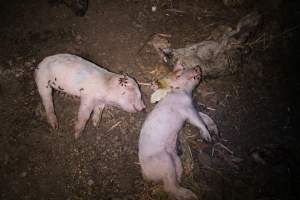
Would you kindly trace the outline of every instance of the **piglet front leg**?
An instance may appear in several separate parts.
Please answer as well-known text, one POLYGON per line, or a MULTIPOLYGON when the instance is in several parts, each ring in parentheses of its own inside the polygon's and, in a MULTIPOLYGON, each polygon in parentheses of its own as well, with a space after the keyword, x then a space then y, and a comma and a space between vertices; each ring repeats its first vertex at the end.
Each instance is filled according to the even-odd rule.
POLYGON ((94 127, 96 127, 99 122, 100 118, 101 120, 102 113, 105 107, 105 104, 99 104, 95 106, 93 110, 93 115, 92 119, 94 127))
POLYGON ((82 96, 80 106, 78 114, 78 120, 75 125, 75 131, 74 135, 76 140, 80 135, 80 134, 84 128, 88 119, 89 119, 91 113, 94 107, 93 100, 90 99, 82 96))
POLYGON ((190 123, 198 128, 199 128, 200 132, 200 136, 205 140, 209 142, 211 142, 211 137, 207 128, 204 121, 193 106, 188 107, 190 108, 185 109, 185 110, 187 118, 190 123))
POLYGON ((39 93, 42 99, 43 105, 44 105, 47 117, 49 123, 53 129, 58 129, 58 124, 54 109, 53 101, 52 96, 52 89, 45 80, 41 80, 37 78, 37 84, 39 93))
POLYGON ((209 132, 214 134, 216 135, 220 134, 219 133, 217 126, 212 118, 211 118, 207 115, 201 112, 198 112, 200 116, 203 120, 209 132))

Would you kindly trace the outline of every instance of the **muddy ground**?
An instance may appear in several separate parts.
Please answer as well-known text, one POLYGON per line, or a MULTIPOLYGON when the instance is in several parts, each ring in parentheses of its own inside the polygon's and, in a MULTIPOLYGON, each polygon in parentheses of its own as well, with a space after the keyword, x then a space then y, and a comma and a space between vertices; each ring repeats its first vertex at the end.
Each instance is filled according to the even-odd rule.
POLYGON ((164 1, 145 1, 139 0, 117 1, 90 1, 89 9, 84 17, 77 17, 70 9, 63 5, 52 7, 45 1, 26 0, 1 1, 0 51, 0 199, 125 199, 167 199, 160 186, 143 181, 138 163, 137 148, 139 132, 146 115, 153 107, 149 101, 151 90, 145 86, 141 87, 147 107, 146 113, 130 114, 115 108, 106 108, 99 126, 95 128, 89 122, 82 136, 76 141, 73 136, 73 125, 79 105, 79 101, 55 95, 55 105, 60 127, 57 131, 52 130, 46 122, 45 113, 33 79, 33 71, 37 64, 46 56, 58 53, 73 53, 84 57, 115 72, 125 72, 142 82, 148 82, 155 78, 153 71, 164 68, 158 56, 148 47, 143 48, 153 33, 164 33, 172 35, 171 41, 172 47, 181 47, 206 39, 218 25, 234 25, 240 17, 253 10, 259 10, 264 16, 264 22, 259 34, 264 34, 268 38, 275 36, 272 40, 260 40, 245 58, 239 72, 230 76, 205 79, 195 91, 194 96, 197 108, 210 115, 217 122, 221 135, 215 138, 215 142, 210 144, 201 141, 195 128, 187 124, 182 131, 180 150, 185 165, 185 175, 182 185, 191 189, 198 195, 199 199, 254 199, 258 200, 299 199, 299 157, 300 149, 297 125, 299 106, 299 81, 296 71, 296 62, 299 56, 297 20, 299 16, 299 8, 296 1, 248 1, 240 7, 225 7, 220 0, 164 1), (183 158, 187 149, 191 151, 192 160, 183 158), (175 8, 185 13, 166 11, 170 8, 175 8), (150 11, 153 5, 157 6, 156 12, 150 11), (142 65, 137 63, 137 57, 142 61, 142 65))

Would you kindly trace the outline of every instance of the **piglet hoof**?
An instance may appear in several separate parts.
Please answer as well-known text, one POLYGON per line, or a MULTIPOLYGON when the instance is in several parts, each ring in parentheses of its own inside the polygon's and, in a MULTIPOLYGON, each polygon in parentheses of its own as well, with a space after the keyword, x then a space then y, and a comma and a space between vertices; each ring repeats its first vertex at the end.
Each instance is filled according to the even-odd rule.
POLYGON ((97 128, 98 122, 99 121, 94 121, 93 119, 93 123, 92 123, 95 128, 97 128))
POLYGON ((82 133, 83 128, 77 124, 75 126, 75 131, 74 135, 75 139, 78 139, 80 135, 81 131, 82 133))
POLYGON ((211 125, 213 126, 207 126, 208 129, 210 133, 215 134, 213 135, 219 136, 219 132, 217 126, 215 125, 211 125))
POLYGON ((93 118, 92 121, 93 126, 96 128, 97 128, 100 120, 99 118, 93 118))
POLYGON ((77 139, 79 138, 80 134, 80 132, 75 132, 74 134, 74 138, 77 139))
POLYGON ((204 132, 200 132, 201 137, 202 137, 205 141, 210 142, 212 141, 212 139, 209 133, 208 132, 202 133, 204 132))
POLYGON ((56 118, 52 119, 50 119, 49 122, 51 126, 54 130, 57 130, 58 128, 58 123, 56 118))

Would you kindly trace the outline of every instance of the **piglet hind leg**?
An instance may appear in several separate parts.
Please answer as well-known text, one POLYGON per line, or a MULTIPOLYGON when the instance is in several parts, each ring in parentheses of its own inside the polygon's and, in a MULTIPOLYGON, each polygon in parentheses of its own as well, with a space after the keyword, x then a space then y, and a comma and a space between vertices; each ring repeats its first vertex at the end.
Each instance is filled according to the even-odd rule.
POLYGON ((176 154, 176 160, 174 159, 174 155, 171 153, 165 152, 161 152, 142 160, 141 164, 144 177, 149 180, 158 181, 163 181, 164 190, 171 196, 178 200, 182 200, 197 199, 197 196, 191 191, 187 189, 182 187, 179 185, 180 177, 182 173, 181 163, 179 158, 176 154), (179 169, 176 167, 180 166, 179 169))
POLYGON ((171 154, 171 155, 175 165, 176 177, 178 182, 182 181, 181 180, 182 175, 183 171, 183 169, 181 161, 179 157, 176 152, 172 153, 171 154))
POLYGON ((39 82, 37 82, 38 90, 42 100, 43 104, 44 105, 47 117, 47 119, 49 123, 53 129, 58 129, 58 124, 56 116, 54 110, 54 108, 52 96, 52 88, 46 83, 41 83, 41 81, 39 82))
POLYGON ((95 106, 93 110, 93 115, 92 119, 94 127, 97 127, 97 125, 99 122, 102 116, 103 111, 105 107, 105 104, 99 104, 95 106))
POLYGON ((179 200, 194 200, 198 199, 196 195, 190 190, 182 187, 179 184, 180 179, 182 174, 182 169, 181 162, 177 154, 175 160, 173 155, 166 155, 165 164, 163 179, 164 189, 167 192, 176 199, 179 200))
POLYGON ((94 107, 93 104, 92 100, 88 99, 89 98, 82 97, 81 100, 80 106, 78 114, 78 119, 75 125, 75 131, 74 135, 76 140, 80 135, 80 134, 83 130, 85 127, 86 123, 88 120, 94 107))

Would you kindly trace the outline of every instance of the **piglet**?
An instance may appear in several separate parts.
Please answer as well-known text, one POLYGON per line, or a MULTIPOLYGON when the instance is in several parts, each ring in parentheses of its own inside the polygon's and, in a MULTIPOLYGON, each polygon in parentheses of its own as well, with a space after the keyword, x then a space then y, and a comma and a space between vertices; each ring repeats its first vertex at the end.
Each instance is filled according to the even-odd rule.
POLYGON ((183 170, 181 162, 176 150, 176 143, 178 134, 185 122, 187 120, 198 128, 201 137, 205 140, 209 142, 212 140, 209 132, 218 132, 217 128, 213 120, 205 114, 197 111, 194 106, 192 100, 192 91, 199 82, 201 78, 201 70, 199 66, 192 68, 186 69, 179 63, 177 63, 172 73, 167 76, 164 81, 168 86, 172 88, 170 92, 162 99, 148 115, 142 127, 139 140, 139 150, 138 154, 143 176, 147 180, 162 182, 165 191, 178 200, 187 199, 197 199, 197 196, 191 191, 179 185, 183 170))
POLYGON ((58 124, 54 109, 52 97, 52 89, 54 89, 75 96, 80 97, 80 106, 78 114, 78 120, 75 125, 75 138, 78 138, 92 112, 93 112, 93 118, 92 116, 93 125, 96 126, 99 120, 105 105, 110 105, 118 107, 128 112, 135 112, 143 110, 145 108, 138 85, 132 78, 122 75, 110 72, 80 57, 69 54, 59 54, 47 57, 38 65, 35 71, 35 79, 38 89, 40 95, 47 114, 48 121, 54 130, 58 128, 58 124))

